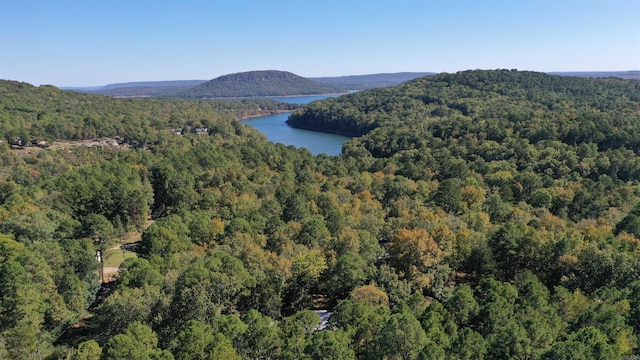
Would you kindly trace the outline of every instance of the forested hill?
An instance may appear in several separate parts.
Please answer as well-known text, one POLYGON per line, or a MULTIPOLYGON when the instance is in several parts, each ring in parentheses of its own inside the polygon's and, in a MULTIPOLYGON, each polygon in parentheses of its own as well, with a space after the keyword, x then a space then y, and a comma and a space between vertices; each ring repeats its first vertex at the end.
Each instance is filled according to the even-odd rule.
POLYGON ((225 75, 194 87, 177 92, 175 95, 184 98, 220 98, 243 97, 284 96, 297 95, 307 95, 326 94, 343 92, 341 90, 331 86, 322 84, 296 75, 289 72, 269 70, 270 71, 254 71, 225 75))
POLYGON ((260 114, 267 114, 277 111, 295 109, 296 105, 266 100, 237 100, 231 101, 215 100, 141 99, 116 99, 105 96, 85 94, 62 90, 52 86, 44 86, 36 87, 30 84, 12 81, 0 80, 0 138, 11 145, 21 139, 25 144, 43 142, 96 139, 102 137, 119 137, 129 143, 142 145, 153 141, 163 130, 205 127, 225 133, 235 133, 234 127, 239 127, 231 120, 260 114))
POLYGON ((491 71, 477 70, 419 78, 394 87, 365 91, 312 104, 291 115, 287 124, 295 127, 360 136, 380 126, 405 126, 443 138, 451 136, 460 137, 467 135, 498 141, 511 136, 525 138, 533 144, 541 140, 557 140, 567 143, 593 142, 602 148, 615 147, 638 148, 638 102, 640 98, 640 81, 624 80, 612 78, 598 79, 554 76, 541 73, 503 70, 491 71))

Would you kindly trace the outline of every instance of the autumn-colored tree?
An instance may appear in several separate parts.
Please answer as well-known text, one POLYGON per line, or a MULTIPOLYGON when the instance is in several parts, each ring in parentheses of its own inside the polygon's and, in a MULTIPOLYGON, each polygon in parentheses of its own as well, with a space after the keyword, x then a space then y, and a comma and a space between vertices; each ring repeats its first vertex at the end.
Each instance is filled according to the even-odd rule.
POLYGON ((434 266, 442 260, 442 253, 434 239, 426 230, 418 228, 419 229, 400 229, 397 234, 393 237, 389 246, 389 252, 392 264, 408 278, 411 279, 416 278, 418 275, 426 273, 429 268, 434 266))
POLYGON ((304 250, 293 259, 292 264, 292 276, 287 282, 284 292, 285 313, 291 314, 309 307, 312 301, 311 293, 316 287, 321 274, 327 269, 326 261, 321 251, 317 250, 304 250))
POLYGON ((351 293, 351 300, 355 302, 367 302, 375 306, 379 306, 388 307, 389 303, 389 299, 387 294, 381 289, 375 286, 376 285, 365 285, 354 289, 351 293))

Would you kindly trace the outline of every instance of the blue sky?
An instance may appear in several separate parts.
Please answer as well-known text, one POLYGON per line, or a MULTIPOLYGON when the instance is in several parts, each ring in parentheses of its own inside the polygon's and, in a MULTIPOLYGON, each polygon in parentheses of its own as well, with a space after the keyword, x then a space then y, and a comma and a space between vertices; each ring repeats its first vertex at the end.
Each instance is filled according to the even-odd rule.
POLYGON ((640 69, 640 0, 414 0, 216 0, 152 0, 0 0, 0 78, 61 86, 90 86, 121 82, 166 80, 211 79, 224 74, 253 70, 285 70, 307 77, 351 75, 402 71, 449 72, 471 69, 495 69, 500 68, 541 71, 607 71, 640 69))

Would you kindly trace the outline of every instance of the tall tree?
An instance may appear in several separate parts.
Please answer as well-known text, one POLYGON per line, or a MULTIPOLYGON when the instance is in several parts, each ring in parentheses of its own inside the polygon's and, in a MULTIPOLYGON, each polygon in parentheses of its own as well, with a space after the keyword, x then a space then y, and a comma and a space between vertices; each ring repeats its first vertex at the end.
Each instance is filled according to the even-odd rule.
POLYGON ((399 313, 391 316, 379 332, 378 339, 381 345, 381 351, 384 356, 389 359, 400 359, 407 360, 417 358, 418 354, 422 351, 427 342, 427 338, 424 330, 417 319, 411 313, 399 313))

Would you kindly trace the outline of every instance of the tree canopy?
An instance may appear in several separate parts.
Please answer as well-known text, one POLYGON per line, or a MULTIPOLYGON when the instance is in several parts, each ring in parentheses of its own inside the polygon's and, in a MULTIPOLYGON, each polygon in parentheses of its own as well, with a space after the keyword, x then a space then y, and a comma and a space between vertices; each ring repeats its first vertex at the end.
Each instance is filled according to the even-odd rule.
POLYGON ((386 359, 621 358, 640 350, 640 242, 638 230, 639 204, 640 83, 634 80, 565 78, 529 72, 499 70, 464 72, 417 79, 391 88, 371 90, 313 103, 291 117, 292 121, 309 121, 309 126, 361 135, 345 144, 342 156, 312 156, 307 150, 271 143, 216 102, 161 99, 113 99, 12 82, 1 82, 0 132, 5 140, 0 146, 0 358, 145 359, 386 359), (122 262, 117 280, 99 291, 96 250, 133 232, 141 232, 135 258, 122 262), (104 136, 124 136, 129 146, 67 146, 44 149, 10 147, 16 136, 37 139, 92 139, 104 136), (207 126, 207 135, 169 130, 207 126))

